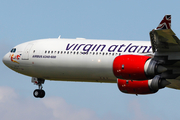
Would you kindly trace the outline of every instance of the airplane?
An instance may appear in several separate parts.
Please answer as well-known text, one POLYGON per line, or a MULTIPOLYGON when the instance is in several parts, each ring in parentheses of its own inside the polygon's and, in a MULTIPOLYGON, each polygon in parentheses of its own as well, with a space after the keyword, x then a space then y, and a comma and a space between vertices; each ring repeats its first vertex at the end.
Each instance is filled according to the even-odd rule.
POLYGON ((64 81, 92 82, 105 83, 117 83, 118 87, 121 92, 126 93, 138 95, 151 94, 156 93, 160 89, 167 87, 175 89, 180 89, 180 42, 173 31, 171 29, 171 15, 165 15, 163 19, 158 26, 158 27, 150 31, 150 41, 141 41, 119 40, 97 40, 81 38, 71 39, 65 39, 60 37, 56 38, 43 39, 35 40, 23 43, 16 46, 11 49, 3 58, 3 62, 6 66, 15 71, 22 74, 32 77, 31 81, 39 88, 34 90, 33 94, 35 98, 43 98, 45 95, 42 84, 44 84, 45 80, 64 81))

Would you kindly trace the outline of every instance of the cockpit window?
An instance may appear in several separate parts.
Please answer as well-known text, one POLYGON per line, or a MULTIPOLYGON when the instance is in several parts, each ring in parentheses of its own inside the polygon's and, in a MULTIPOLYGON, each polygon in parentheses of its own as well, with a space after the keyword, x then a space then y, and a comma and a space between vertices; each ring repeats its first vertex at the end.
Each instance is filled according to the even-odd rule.
POLYGON ((16 48, 14 48, 9 52, 14 53, 16 52, 16 48))

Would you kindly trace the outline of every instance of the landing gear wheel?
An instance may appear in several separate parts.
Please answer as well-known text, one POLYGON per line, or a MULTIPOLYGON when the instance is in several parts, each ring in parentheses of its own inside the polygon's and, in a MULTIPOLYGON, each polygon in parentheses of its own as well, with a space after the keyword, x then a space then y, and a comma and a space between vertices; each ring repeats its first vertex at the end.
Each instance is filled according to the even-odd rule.
POLYGON ((39 98, 43 98, 45 95, 45 91, 41 89, 43 88, 42 84, 44 84, 45 80, 45 79, 38 78, 32 77, 32 80, 31 81, 36 85, 38 85, 39 89, 35 89, 33 93, 34 97, 39 98))
POLYGON ((40 96, 38 97, 43 98, 45 95, 45 91, 44 90, 40 90, 40 96))
POLYGON ((33 93, 34 97, 39 98, 43 98, 45 95, 45 91, 40 89, 36 89, 36 91, 35 89, 33 93))
POLYGON ((36 89, 36 91, 35 89, 33 93, 34 97, 38 98, 40 94, 40 90, 38 89, 36 89))

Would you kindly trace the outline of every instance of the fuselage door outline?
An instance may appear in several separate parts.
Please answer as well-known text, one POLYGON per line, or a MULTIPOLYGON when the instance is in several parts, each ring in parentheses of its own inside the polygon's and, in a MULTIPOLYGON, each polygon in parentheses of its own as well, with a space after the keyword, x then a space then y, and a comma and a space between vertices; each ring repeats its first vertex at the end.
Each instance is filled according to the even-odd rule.
POLYGON ((29 60, 29 54, 31 49, 33 45, 33 43, 32 45, 31 43, 27 45, 24 50, 22 56, 22 60, 29 60))

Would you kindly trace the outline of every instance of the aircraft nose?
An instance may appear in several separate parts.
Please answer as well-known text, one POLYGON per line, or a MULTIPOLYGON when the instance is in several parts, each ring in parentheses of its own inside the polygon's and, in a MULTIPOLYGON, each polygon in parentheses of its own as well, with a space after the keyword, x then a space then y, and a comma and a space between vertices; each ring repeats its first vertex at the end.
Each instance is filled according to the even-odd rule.
POLYGON ((9 56, 8 52, 3 58, 3 60, 2 60, 5 65, 8 66, 9 61, 10 62, 9 56))

